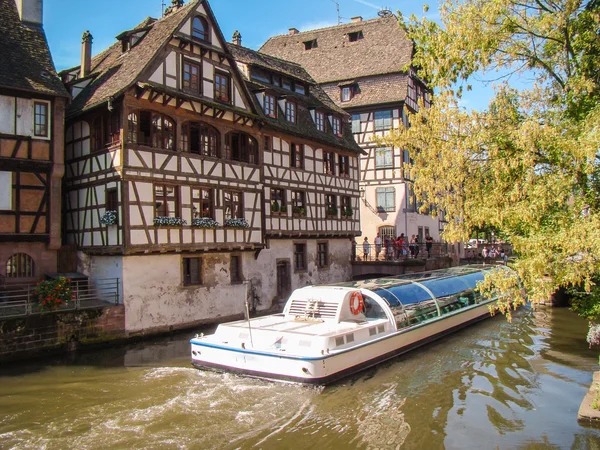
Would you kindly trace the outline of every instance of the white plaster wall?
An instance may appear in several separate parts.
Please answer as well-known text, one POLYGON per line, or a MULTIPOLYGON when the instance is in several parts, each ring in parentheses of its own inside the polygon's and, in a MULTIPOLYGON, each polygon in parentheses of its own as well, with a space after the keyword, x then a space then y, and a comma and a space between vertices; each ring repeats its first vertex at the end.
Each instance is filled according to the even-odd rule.
MULTIPOLYGON (((18 135, 31 136, 33 135, 33 104, 32 100, 27 99, 17 98, 17 131, 16 129, 18 135)), ((51 110, 49 108, 49 115, 51 110)), ((50 135, 50 128, 49 133, 50 135)))
POLYGON ((15 120, 15 97, 1 96, 0 94, 0 133, 11 134, 15 134, 15 126, 14 128, 15 120))
POLYGON ((115 278, 119 280, 119 304, 123 303, 123 256, 91 256, 89 263, 89 275, 91 280, 102 280, 115 278))
MULTIPOLYGON (((243 313, 245 306, 246 285, 242 284, 231 284, 229 276, 229 254, 219 254, 203 255, 205 286, 182 286, 182 255, 160 255, 130 256, 124 257, 123 270, 124 295, 126 331, 138 331, 161 327, 175 326, 202 320, 243 313)), ((252 253, 243 254, 242 268, 246 266, 248 260, 252 258, 252 253)))

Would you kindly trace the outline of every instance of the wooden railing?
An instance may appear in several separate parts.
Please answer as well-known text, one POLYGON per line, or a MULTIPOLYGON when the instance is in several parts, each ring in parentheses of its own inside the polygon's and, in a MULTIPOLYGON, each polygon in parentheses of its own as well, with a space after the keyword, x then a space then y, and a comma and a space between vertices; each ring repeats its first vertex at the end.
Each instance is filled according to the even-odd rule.
MULTIPOLYGON (((71 284, 72 296, 71 300, 54 311, 72 311, 96 308, 119 303, 120 279, 116 278, 105 279, 72 281, 71 284)), ((36 283, 16 284, 5 283, 0 285, 0 319, 26 316, 40 314, 44 312, 40 307, 37 297, 34 294, 36 283)))

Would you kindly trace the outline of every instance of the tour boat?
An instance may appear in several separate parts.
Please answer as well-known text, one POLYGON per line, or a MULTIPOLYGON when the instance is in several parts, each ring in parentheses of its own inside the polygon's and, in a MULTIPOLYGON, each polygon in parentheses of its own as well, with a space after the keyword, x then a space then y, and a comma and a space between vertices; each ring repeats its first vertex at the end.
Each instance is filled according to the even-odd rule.
MULTIPOLYGON (((477 282, 484 279, 485 273, 492 266, 463 266, 441 270, 323 286, 309 286, 295 290, 289 298, 282 313, 221 324, 212 335, 197 335, 191 341, 192 364, 197 368, 231 372, 246 376, 307 384, 327 384, 401 354, 490 316, 488 305, 497 299, 485 299, 475 290, 477 282)), ((500 270, 510 270, 503 266, 496 266, 500 270)))

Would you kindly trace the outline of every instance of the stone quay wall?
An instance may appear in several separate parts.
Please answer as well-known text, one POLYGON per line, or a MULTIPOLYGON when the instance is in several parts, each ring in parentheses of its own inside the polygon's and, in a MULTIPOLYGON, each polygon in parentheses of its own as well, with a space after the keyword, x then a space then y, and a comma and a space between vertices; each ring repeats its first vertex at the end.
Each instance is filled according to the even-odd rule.
POLYGON ((0 320, 0 363, 21 359, 27 359, 75 350, 82 346, 99 344, 126 339, 125 326, 125 313, 123 304, 109 307, 76 311, 54 312, 24 317, 4 319, 0 320))

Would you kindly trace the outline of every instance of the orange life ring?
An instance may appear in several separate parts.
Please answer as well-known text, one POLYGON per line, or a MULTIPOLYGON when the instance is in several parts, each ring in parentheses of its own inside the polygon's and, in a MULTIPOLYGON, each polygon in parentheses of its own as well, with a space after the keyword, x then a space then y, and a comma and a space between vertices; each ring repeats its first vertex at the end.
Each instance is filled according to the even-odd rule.
POLYGON ((349 303, 352 314, 357 315, 363 311, 364 309, 364 302, 362 294, 358 291, 354 291, 352 295, 349 303))

